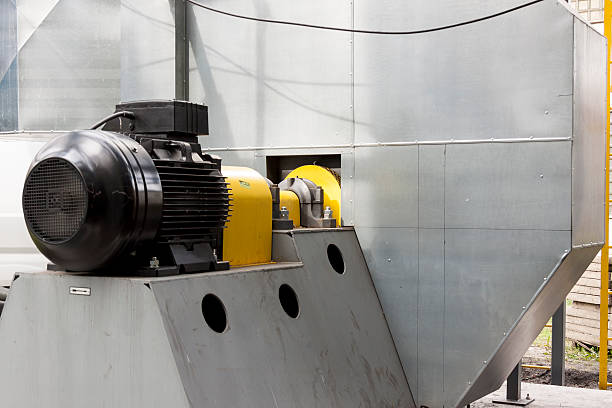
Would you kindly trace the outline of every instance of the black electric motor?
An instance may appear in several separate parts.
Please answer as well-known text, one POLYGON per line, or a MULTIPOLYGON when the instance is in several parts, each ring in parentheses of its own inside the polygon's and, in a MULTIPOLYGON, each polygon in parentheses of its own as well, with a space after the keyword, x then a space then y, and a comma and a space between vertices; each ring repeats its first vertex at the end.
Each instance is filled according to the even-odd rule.
POLYGON ((207 107, 179 101, 151 101, 117 105, 117 112, 99 123, 105 129, 77 131, 54 138, 38 152, 29 170, 24 187, 22 201, 27 228, 37 248, 57 266, 68 271, 94 271, 104 273, 127 273, 153 276, 227 269, 228 263, 222 261, 222 233, 228 217, 230 202, 228 186, 221 172, 221 159, 202 153, 196 135, 208 133, 207 107))

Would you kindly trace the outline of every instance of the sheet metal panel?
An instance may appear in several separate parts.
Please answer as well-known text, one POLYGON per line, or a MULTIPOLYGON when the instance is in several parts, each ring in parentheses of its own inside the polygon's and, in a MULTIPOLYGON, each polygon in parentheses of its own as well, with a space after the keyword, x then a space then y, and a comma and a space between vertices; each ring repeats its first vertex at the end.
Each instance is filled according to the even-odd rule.
POLYGON ((601 248, 601 244, 592 247, 574 248, 551 273, 546 284, 540 286, 522 315, 503 342, 499 344, 490 358, 487 365, 483 365, 475 382, 469 383, 467 389, 460 399, 450 406, 462 407, 499 388, 512 369, 517 365, 527 349, 532 343, 541 331, 543 327, 575 284, 601 248))
POLYGON ((416 228, 382 228, 356 227, 356 231, 382 306, 407 378, 419 407, 417 386, 419 373, 418 360, 418 329, 419 263, 419 236, 416 228))
POLYGON ((17 2, 17 10, 20 20, 27 20, 30 12, 36 27, 18 26, 21 41, 18 58, 19 70, 19 128, 30 130, 62 130, 88 127, 98 119, 115 110, 114 106, 119 100, 120 61, 119 54, 120 27, 119 22, 119 0, 98 1, 94 0, 75 1, 61 0, 47 8, 49 2, 43 0, 34 2, 17 2), (41 10, 48 14, 40 15, 41 10))
MULTIPOLYGON (((176 32, 184 28, 184 24, 175 25, 175 0, 120 0, 121 34, 121 101, 128 101, 150 99, 176 99, 177 92, 176 81, 176 77, 182 75, 182 71, 176 69, 181 60, 176 58, 176 32)), ((179 10, 184 7, 184 3, 180 2, 179 10)))
POLYGON ((401 146, 393 147, 355 148, 354 206, 355 222, 355 227, 409 227, 416 228, 418 224, 418 179, 419 167, 417 146, 401 146))
POLYGON ((25 274, 14 282, 0 321, 0 357, 6 370, 0 371, 0 392, 8 406, 89 407, 129 406, 134 407, 319 407, 396 406, 416 408, 356 236, 353 230, 301 230, 282 236, 293 241, 301 262, 254 266, 227 271, 158 278, 124 278, 49 273, 25 274), (229 325, 222 334, 209 329, 202 312, 202 298, 210 292, 222 301, 229 325), (279 286, 289 284, 298 295, 299 316, 293 319, 284 312, 279 299, 279 286), (338 274, 327 260, 326 249, 331 242, 343 253, 345 272, 338 274), (77 296, 70 294, 70 288, 89 289, 86 296, 77 296))
POLYGON ((445 219, 445 176, 446 146, 419 146, 418 151, 418 225, 422 228, 443 228, 445 219))
POLYGON ((86 407, 190 407, 183 390, 155 298, 143 281, 100 277, 35 273, 22 275, 14 281, 0 320, 0 358, 4 369, 0 371, 0 390, 3 400, 1 405, 9 407, 47 407, 51 408, 86 407), (70 286, 90 288, 90 296, 69 295, 70 286))
POLYGON ((301 231, 293 233, 298 252, 304 265, 287 268, 280 264, 271 269, 263 267, 242 271, 211 273, 152 281, 151 286, 159 305, 188 398, 193 406, 221 405, 235 407, 273 407, 388 406, 415 407, 356 237, 352 230, 339 231, 301 231), (213 333, 203 321, 200 304, 205 293, 213 293, 223 301, 228 318, 229 329, 222 334, 213 333), (288 317, 279 304, 278 293, 280 284, 289 284, 298 296, 300 312, 298 319, 288 317), (341 275, 332 269, 325 254, 329 243, 336 244, 342 253, 345 264, 345 273, 341 275))
POLYGON ((574 103, 574 123, 573 128, 574 138, 572 154, 572 245, 587 244, 594 242, 604 242, 604 225, 602 221, 605 201, 605 180, 602 176, 605 172, 606 155, 605 146, 606 129, 605 124, 606 110, 606 65, 607 45, 605 39, 592 28, 575 18, 574 103))
POLYGON ((412 385, 413 392, 420 406, 435 407, 444 407, 444 394, 445 322, 445 248, 444 244, 445 236, 445 229, 419 229, 418 258, 419 263, 418 268, 418 358, 417 362, 418 378, 416 385, 412 385))
POLYGON ((548 277, 570 246, 571 232, 464 229, 447 229, 445 237, 445 289, 444 392, 446 404, 454 407, 462 394, 476 378, 480 371, 489 361, 494 352, 515 323, 538 289, 545 284, 544 278, 548 277))
POLYGON ((8 131, 17 129, 18 105, 18 96, 17 53, 17 16, 15 3, 11 1, 0 2, 0 131, 8 131))
MULTIPOLYGON (((231 20, 190 7, 187 13, 191 56, 190 92, 211 104, 211 147, 241 149, 254 153, 217 152, 228 158, 247 161, 263 172, 266 155, 294 154, 342 150, 343 214, 351 205, 354 223, 409 379, 423 405, 439 403, 429 380, 439 380, 440 361, 427 346, 440 341, 440 326, 444 321, 444 405, 455 406, 463 392, 482 379, 478 374, 522 312, 508 305, 517 299, 523 306, 541 287, 545 273, 553 270, 561 252, 570 248, 570 231, 590 223, 586 214, 598 214, 599 208, 580 210, 585 218, 572 217, 572 192, 579 194, 578 179, 595 177, 589 163, 572 172, 572 161, 579 164, 580 146, 572 153, 572 140, 583 122, 575 106, 591 97, 590 85, 584 88, 584 99, 574 87, 574 17, 560 1, 549 0, 498 18, 448 31, 405 37, 355 35, 352 49, 349 35, 231 20), (438 228, 452 235, 454 249, 444 254, 443 276, 435 257, 440 238, 438 228), (443 291, 447 297, 441 315, 438 302, 429 305, 427 295, 443 291), (495 320, 490 329, 496 333, 474 341, 480 327, 489 319, 495 320), (511 139, 522 143, 488 143, 492 139, 511 139), (475 294, 480 303, 471 303, 472 289, 483 290, 475 294), (500 290, 501 302, 491 294, 496 288, 500 290), (433 141, 441 146, 415 146, 433 141), (450 310, 454 301, 461 307, 450 310)), ((520 0, 458 2, 450 0, 432 1, 359 0, 353 4, 354 24, 349 4, 290 5, 273 0, 251 5, 238 0, 224 2, 223 10, 262 17, 367 29, 406 30, 457 23, 524 3, 520 0)), ((497 382, 510 360, 505 361, 493 373, 497 382)), ((581 235, 598 237, 587 225, 581 235)), ((600 188, 589 183, 589 192, 600 188)), ((584 54, 587 61, 596 50, 584 54)))
POLYGON ((354 224, 354 210, 355 194, 354 196, 355 189, 354 185, 355 181, 355 154, 353 149, 341 154, 341 211, 342 225, 353 226, 354 224))
POLYGON ((448 145, 446 150, 445 211, 445 224, 447 228, 533 229, 548 230, 570 230, 571 226, 571 141, 563 142, 460 145, 448 145))
MULTIPOLYGON (((353 135, 351 45, 350 33, 333 32, 253 22, 229 18, 187 5, 187 29, 190 47, 190 61, 189 94, 192 101, 206 101, 209 106, 211 146, 270 146, 302 144, 326 144, 351 143, 353 135)), ((306 2, 289 2, 281 0, 268 0, 251 3, 237 0, 207 2, 207 4, 231 12, 255 16, 345 27, 351 27, 352 7, 350 2, 332 2, 321 0, 306 2)))
MULTIPOLYGON (((425 140, 570 137, 572 121, 572 71, 559 68, 572 66, 572 15, 555 0, 549 0, 498 18, 451 30, 411 36, 378 36, 356 35, 354 49, 356 143, 425 140)), ((454 0, 433 1, 359 0, 355 2, 355 27, 390 30, 403 30, 427 28, 468 20, 506 9, 525 2, 519 0, 458 2, 454 0)))

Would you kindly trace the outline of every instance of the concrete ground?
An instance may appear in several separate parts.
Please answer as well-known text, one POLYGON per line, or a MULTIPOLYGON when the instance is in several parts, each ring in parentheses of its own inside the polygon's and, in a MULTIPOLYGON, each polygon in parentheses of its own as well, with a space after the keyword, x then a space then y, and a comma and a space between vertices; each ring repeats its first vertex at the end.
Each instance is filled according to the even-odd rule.
MULTIPOLYGON (((534 399, 534 402, 528 405, 529 408, 557 408, 561 407, 568 408, 599 408, 612 407, 612 391, 606 391, 600 390, 537 384, 522 382, 522 395, 525 399, 529 393, 530 398, 534 399)), ((493 404, 493 400, 504 399, 506 394, 506 387, 505 383, 500 389, 471 404, 469 408, 476 408, 511 407, 511 405, 493 404)))

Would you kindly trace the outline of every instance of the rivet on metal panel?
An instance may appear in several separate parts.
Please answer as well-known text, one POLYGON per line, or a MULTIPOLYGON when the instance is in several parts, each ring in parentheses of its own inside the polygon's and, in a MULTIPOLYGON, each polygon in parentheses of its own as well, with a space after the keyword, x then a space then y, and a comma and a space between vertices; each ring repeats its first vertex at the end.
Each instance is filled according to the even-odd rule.
POLYGON ((544 175, 542 174, 541 173, 539 177, 542 179, 544 178, 544 175))
POLYGON ((523 306, 522 308, 523 310, 526 309, 526 306, 523 306))
POLYGON ((486 360, 482 362, 484 363, 482 364, 485 364, 486 366, 487 362, 486 360))
POLYGON ((546 116, 547 115, 549 114, 549 111, 546 111, 544 112, 546 116))
POLYGON ((391 262, 391 258, 387 258, 386 262, 387 260, 387 262, 391 262))

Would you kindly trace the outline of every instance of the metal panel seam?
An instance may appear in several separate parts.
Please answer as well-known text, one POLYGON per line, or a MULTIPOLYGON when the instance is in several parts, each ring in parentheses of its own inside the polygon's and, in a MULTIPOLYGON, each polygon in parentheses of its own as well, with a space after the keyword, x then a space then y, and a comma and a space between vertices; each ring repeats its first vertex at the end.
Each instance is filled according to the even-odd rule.
POLYGON ((442 400, 446 402, 446 382, 445 371, 446 363, 445 365, 446 331, 446 223, 445 225, 446 217, 446 158, 447 148, 445 144, 443 156, 444 157, 443 162, 443 289, 443 307, 442 328, 443 332, 442 363, 442 396, 443 394, 442 400))
POLYGON ((570 209, 570 246, 574 241, 574 188, 573 184, 574 178, 574 149, 575 127, 576 105, 576 61, 577 56, 576 51, 576 18, 574 14, 572 29, 573 46, 572 49, 573 54, 572 63, 572 105, 572 113, 571 122, 572 140, 570 143, 571 148, 570 149, 570 198, 571 202, 570 209))
POLYGON ((419 329, 420 299, 420 275, 421 271, 420 264, 420 234, 419 230, 420 224, 420 177, 421 173, 420 168, 420 148, 417 146, 417 180, 416 184, 417 194, 417 204, 416 208, 417 212, 417 240, 416 238, 417 246, 417 298, 416 302, 417 306, 416 331, 417 332, 416 339, 416 348, 417 352, 416 367, 416 373, 417 371, 416 380, 417 382, 415 391, 416 397, 416 402, 418 406, 420 377, 419 372, 419 364, 420 358, 418 358, 419 352, 419 335, 420 327, 419 329))
POLYGON ((219 147, 203 147, 203 150, 210 151, 240 151, 263 150, 289 150, 306 149, 343 148, 370 147, 393 146, 410 146, 433 145, 473 144, 496 143, 526 143, 530 142, 537 143, 567 141, 572 141, 573 137, 564 137, 534 138, 519 138, 507 139, 503 138, 497 139, 493 138, 487 139, 457 140, 452 139, 448 140, 420 141, 416 140, 412 141, 383 142, 320 145, 264 146, 219 147))

